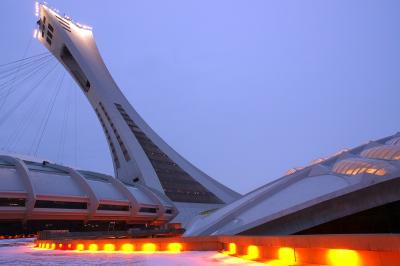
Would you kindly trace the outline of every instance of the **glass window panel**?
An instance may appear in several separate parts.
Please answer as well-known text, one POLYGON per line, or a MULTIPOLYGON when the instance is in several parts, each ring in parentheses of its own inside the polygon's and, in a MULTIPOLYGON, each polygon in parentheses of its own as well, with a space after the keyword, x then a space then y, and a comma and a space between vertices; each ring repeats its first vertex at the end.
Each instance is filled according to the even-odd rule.
POLYGON ((395 149, 391 149, 388 154, 387 157, 390 161, 395 155, 397 151, 395 149))
POLYGON ((378 170, 378 172, 377 170, 375 174, 381 176, 385 175, 386 173, 384 169, 382 168, 378 170))
POLYGON ((357 175, 359 172, 361 168, 357 168, 353 171, 352 175, 357 175))
POLYGON ((378 170, 375 168, 368 168, 366 172, 370 174, 376 174, 374 173, 378 170))

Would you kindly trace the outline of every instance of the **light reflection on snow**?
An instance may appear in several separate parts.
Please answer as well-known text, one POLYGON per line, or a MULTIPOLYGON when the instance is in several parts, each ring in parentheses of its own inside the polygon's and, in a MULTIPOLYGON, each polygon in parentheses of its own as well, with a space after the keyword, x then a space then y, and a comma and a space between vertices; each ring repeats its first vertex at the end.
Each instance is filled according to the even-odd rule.
POLYGON ((33 239, 12 239, 8 240, 0 240, 0 265, 20 265, 24 266, 37 265, 47 266, 52 265, 125 265, 132 265, 139 266, 144 265, 148 266, 157 265, 170 266, 189 265, 193 266, 214 265, 263 265, 263 264, 249 261, 212 251, 202 252, 195 251, 191 252, 174 253, 156 252, 151 254, 142 252, 130 254, 126 253, 117 253, 97 252, 93 253, 59 250, 47 250, 34 248, 33 239))

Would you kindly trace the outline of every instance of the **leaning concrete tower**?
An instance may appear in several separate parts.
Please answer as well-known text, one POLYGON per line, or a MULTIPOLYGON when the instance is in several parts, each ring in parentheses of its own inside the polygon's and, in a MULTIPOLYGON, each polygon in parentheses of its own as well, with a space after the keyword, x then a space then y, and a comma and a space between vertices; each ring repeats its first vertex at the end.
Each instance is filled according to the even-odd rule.
POLYGON ((216 181, 194 166, 181 156, 157 135, 135 110, 120 90, 107 69, 96 46, 91 28, 72 21, 69 17, 64 16, 44 4, 40 4, 38 8, 39 26, 37 38, 61 63, 74 79, 80 87, 92 106, 103 128, 113 160, 114 169, 116 178, 127 184, 133 185, 144 186, 155 192, 164 194, 175 203, 180 213, 177 219, 184 222, 198 212, 217 207, 236 200, 240 195, 216 181))

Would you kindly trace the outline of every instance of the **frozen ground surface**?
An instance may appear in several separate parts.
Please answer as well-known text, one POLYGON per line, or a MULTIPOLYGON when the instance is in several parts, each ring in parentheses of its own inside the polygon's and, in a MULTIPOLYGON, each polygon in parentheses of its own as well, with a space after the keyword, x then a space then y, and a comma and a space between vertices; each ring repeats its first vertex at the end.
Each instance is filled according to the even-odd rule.
POLYGON ((138 253, 128 254, 123 254, 91 253, 68 251, 42 250, 33 248, 33 239, 12 239, 10 240, 0 240, 0 265, 20 265, 24 266, 31 265, 103 265, 131 265, 140 266, 144 265, 153 266, 177 266, 181 265, 183 266, 218 265, 222 264, 243 265, 266 265, 228 256, 215 252, 185 252, 177 254, 167 254, 163 253, 145 254, 138 253))

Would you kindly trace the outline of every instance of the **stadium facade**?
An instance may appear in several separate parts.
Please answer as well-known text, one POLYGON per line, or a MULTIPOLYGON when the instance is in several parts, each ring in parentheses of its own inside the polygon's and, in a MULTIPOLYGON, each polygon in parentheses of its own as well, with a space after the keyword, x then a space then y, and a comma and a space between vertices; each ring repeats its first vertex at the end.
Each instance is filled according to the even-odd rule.
POLYGON ((363 233, 400 233, 400 133, 350 149, 341 151, 330 157, 317 160, 307 167, 292 169, 284 176, 245 195, 240 199, 206 216, 199 216, 189 225, 185 234, 189 236, 210 235, 278 235, 305 234, 340 234, 363 233))
POLYGON ((80 171, 46 161, 37 161, 30 159, 23 159, 12 156, 0 155, 0 233, 4 234, 25 232, 32 233, 38 230, 43 229, 101 230, 108 230, 111 224, 113 229, 125 229, 127 224, 137 225, 148 224, 163 224, 175 217, 178 213, 173 203, 163 194, 154 192, 144 186, 125 184, 113 177, 88 171, 80 171))
POLYGON ((39 19, 37 38, 68 71, 80 87, 92 106, 103 129, 113 161, 115 177, 94 172, 78 170, 46 161, 7 155, 0 155, 0 233, 31 232, 42 229, 103 230, 111 226, 115 229, 124 229, 135 226, 160 225, 170 222, 182 223, 185 227, 187 236, 212 235, 259 235, 321 233, 357 233, 400 232, 400 134, 362 145, 316 161, 308 167, 292 169, 283 177, 243 196, 216 181, 195 167, 176 152, 155 133, 133 108, 117 86, 102 59, 96 46, 91 28, 79 24, 42 3, 37 6, 39 19))

